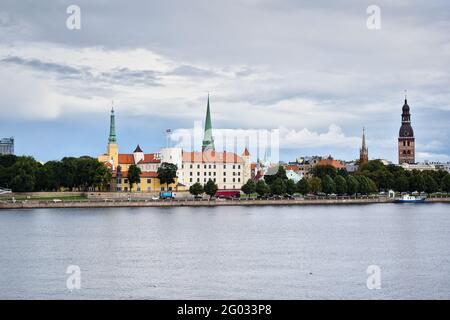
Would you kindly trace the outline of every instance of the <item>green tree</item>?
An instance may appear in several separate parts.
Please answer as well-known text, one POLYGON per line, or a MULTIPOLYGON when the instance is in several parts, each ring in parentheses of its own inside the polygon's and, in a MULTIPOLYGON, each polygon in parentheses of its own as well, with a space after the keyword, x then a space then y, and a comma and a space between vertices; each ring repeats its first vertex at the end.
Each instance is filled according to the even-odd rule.
POLYGON ((347 184, 346 180, 343 176, 339 175, 338 175, 334 178, 334 182, 336 187, 336 193, 340 195, 343 195, 347 193, 347 184))
POLYGON ((195 182, 189 189, 189 191, 192 195, 197 196, 203 193, 204 191, 203 187, 199 182, 195 182))
POLYGON ((269 168, 268 172, 265 176, 264 174, 264 181, 269 185, 271 185, 275 180, 280 179, 284 180, 284 181, 288 179, 286 175, 286 172, 282 165, 278 165, 271 168, 269 168))
POLYGON ((352 175, 349 175, 346 180, 347 184, 347 190, 348 194, 352 195, 357 193, 359 189, 359 183, 357 179, 352 175))
POLYGON ((312 167, 311 173, 312 175, 321 179, 325 177, 327 175, 333 178, 336 176, 337 172, 336 168, 333 166, 328 164, 326 165, 316 165, 313 169, 312 167))
POLYGON ((256 185, 254 181, 250 179, 242 186, 242 188, 241 189, 244 194, 249 195, 253 193, 255 193, 256 189, 256 185))
POLYGON ((218 187, 216 183, 213 180, 209 179, 205 185, 204 188, 204 192, 211 197, 215 195, 218 189, 218 187))
POLYGON ((270 185, 270 192, 274 195, 282 195, 286 193, 286 185, 285 181, 281 178, 276 178, 270 185))
POLYGON ((140 179, 141 169, 137 166, 133 164, 129 166, 128 171, 127 177, 130 188, 130 192, 132 189, 134 184, 136 183, 140 183, 140 179))
POLYGON ((256 193, 260 196, 266 196, 270 191, 270 189, 268 185, 263 180, 259 180, 256 184, 256 190, 255 188, 256 193))
POLYGON ((285 184, 286 184, 286 190, 285 192, 289 195, 293 195, 296 191, 297 193, 297 187, 294 181, 290 179, 288 179, 285 184))
POLYGON ((305 195, 309 193, 310 191, 310 186, 308 180, 306 178, 302 178, 297 184, 297 189, 300 194, 305 195))
POLYGON ((315 194, 322 191, 322 182, 320 178, 316 177, 313 177, 308 180, 310 187, 311 192, 315 194))
POLYGON ((448 192, 450 192, 450 173, 448 173, 443 177, 442 182, 442 187, 443 191, 448 192))
POLYGON ((409 189, 412 191, 416 191, 421 192, 425 190, 425 180, 421 173, 416 170, 413 170, 410 177, 409 176, 408 181, 409 189))
POLYGON ((424 190, 428 193, 433 193, 438 191, 438 185, 435 180, 431 175, 426 174, 424 178, 425 186, 424 190))
POLYGON ((323 192, 327 194, 331 194, 336 192, 336 186, 333 180, 329 175, 325 175, 322 179, 322 188, 323 192))
POLYGON ((13 191, 18 192, 28 192, 35 191, 36 179, 36 173, 42 165, 35 160, 35 159, 31 157, 24 156, 22 157, 18 157, 16 161, 10 168, 11 178, 9 186, 13 191))
POLYGON ((376 184, 369 178, 363 175, 359 175, 355 177, 358 181, 359 185, 359 189, 358 191, 363 194, 368 194, 374 192, 378 191, 377 190, 376 184))
POLYGON ((177 174, 177 167, 175 164, 163 162, 157 170, 158 178, 161 184, 166 184, 168 190, 169 183, 170 184, 175 183, 175 179, 177 174))
POLYGON ((395 190, 400 192, 404 192, 408 191, 409 187, 409 183, 408 179, 405 174, 401 173, 396 176, 394 180, 394 188, 395 190))

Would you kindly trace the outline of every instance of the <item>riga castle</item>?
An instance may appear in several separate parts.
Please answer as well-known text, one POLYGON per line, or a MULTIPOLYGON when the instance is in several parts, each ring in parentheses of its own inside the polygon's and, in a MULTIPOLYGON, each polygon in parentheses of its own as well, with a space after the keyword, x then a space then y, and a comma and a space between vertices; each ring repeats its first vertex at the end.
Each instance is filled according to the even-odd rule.
POLYGON ((163 148, 157 153, 144 153, 139 144, 132 153, 119 153, 119 148, 116 136, 114 108, 111 110, 109 135, 106 153, 99 156, 98 160, 110 168, 112 172, 113 180, 111 185, 112 191, 156 192, 164 191, 165 185, 160 185, 157 175, 157 171, 161 163, 172 163, 178 167, 176 183, 168 186, 169 190, 182 191, 188 190, 190 186, 197 182, 204 184, 210 179, 216 183, 221 190, 239 190, 251 177, 251 160, 249 151, 246 147, 240 155, 231 152, 215 150, 209 99, 208 95, 204 134, 201 151, 187 152, 180 148, 163 148), (133 189, 129 191, 129 185, 127 177, 129 166, 134 164, 141 169, 140 182, 133 185, 133 189))

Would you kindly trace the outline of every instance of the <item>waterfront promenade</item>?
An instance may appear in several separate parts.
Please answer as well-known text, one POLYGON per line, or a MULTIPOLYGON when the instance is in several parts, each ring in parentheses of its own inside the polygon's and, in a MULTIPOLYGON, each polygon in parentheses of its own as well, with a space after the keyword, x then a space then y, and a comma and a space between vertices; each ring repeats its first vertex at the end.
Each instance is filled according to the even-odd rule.
MULTIPOLYGON (((0 209, 55 208, 98 208, 121 207, 179 207, 188 206, 192 207, 237 206, 267 206, 290 205, 342 205, 357 204, 388 203, 394 203, 393 199, 385 197, 368 196, 359 198, 326 198, 320 197, 305 199, 307 198, 287 199, 226 199, 217 199, 213 200, 203 199, 199 200, 187 199, 161 200, 141 199, 96 199, 74 200, 24 200, 12 201, 0 200, 0 209)), ((450 203, 450 197, 440 198, 428 198, 426 203, 450 203)))

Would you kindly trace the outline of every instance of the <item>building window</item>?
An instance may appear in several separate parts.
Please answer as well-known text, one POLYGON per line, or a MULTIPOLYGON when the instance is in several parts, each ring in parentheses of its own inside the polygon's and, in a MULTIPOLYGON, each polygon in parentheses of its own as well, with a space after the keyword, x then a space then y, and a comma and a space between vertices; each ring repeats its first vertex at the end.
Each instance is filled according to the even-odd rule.
POLYGON ((128 179, 123 179, 125 184, 128 183, 128 179))
POLYGON ((208 168, 207 167, 206 163, 204 166, 204 169, 208 168))
POLYGON ((207 166, 210 168, 208 169, 211 169, 211 165, 207 166))
POLYGON ((226 165, 223 165, 223 168, 226 169, 226 165))
POLYGON ((213 165, 213 168, 216 169, 216 165, 213 165))
POLYGON ((407 144, 407 146, 410 146, 410 141, 408 141, 407 144))
POLYGON ((147 180, 147 183, 151 183, 151 179, 149 177, 147 180))
POLYGON ((238 182, 241 182, 241 180, 242 179, 238 178, 238 182))
POLYGON ((238 173, 238 176, 240 176, 240 170, 238 173))
POLYGON ((241 167, 242 166, 238 165, 238 169, 241 169, 241 167))
POLYGON ((141 190, 141 189, 138 185, 137 190, 139 193, 141 190))
POLYGON ((216 182, 216 178, 213 178, 213 181, 216 182))
POLYGON ((190 169, 194 168, 193 167, 192 163, 191 165, 190 163, 190 169))
POLYGON ((161 191, 164 191, 166 189, 163 187, 161 187, 161 191))
POLYGON ((200 172, 197 172, 197 176, 200 176, 200 172))
POLYGON ((194 181, 192 180, 194 179, 190 178, 190 182, 194 181))
POLYGON ((233 165, 233 169, 235 169, 235 165, 233 165))
POLYGON ((224 170, 223 175, 226 176, 226 171, 225 172, 224 170))
POLYGON ((223 178, 223 182, 226 182, 226 178, 223 178))
POLYGON ((172 187, 169 186, 168 189, 170 191, 172 191, 172 187))
POLYGON ((206 182, 206 178, 204 178, 204 182, 206 182))
POLYGON ((124 190, 126 193, 128 191, 128 187, 125 187, 124 190))
POLYGON ((233 182, 235 182, 235 178, 233 178, 233 182))
POLYGON ((197 182, 200 182, 200 178, 197 178, 197 182))
POLYGON ((216 171, 215 172, 214 170, 213 175, 216 176, 216 171))
POLYGON ((193 174, 193 172, 190 172, 190 176, 194 175, 193 174))
POLYGON ((199 165, 198 163, 197 168, 200 169, 200 164, 199 165))
POLYGON ((211 172, 208 172, 208 175, 211 176, 211 172))
POLYGON ((233 172, 233 176, 237 175, 236 174, 236 172, 233 172))
POLYGON ((207 172, 204 172, 204 176, 208 175, 207 174, 207 172))

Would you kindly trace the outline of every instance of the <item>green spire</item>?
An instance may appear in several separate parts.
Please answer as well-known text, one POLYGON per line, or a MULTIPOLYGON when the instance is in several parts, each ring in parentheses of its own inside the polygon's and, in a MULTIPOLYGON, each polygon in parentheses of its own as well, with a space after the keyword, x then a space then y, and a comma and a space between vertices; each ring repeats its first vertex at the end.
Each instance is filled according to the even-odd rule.
POLYGON ((213 150, 215 150, 214 145, 214 140, 212 134, 212 128, 210 111, 209 94, 208 95, 207 106, 207 110, 205 123, 204 138, 203 137, 202 151, 213 150))
POLYGON ((115 124, 115 118, 113 106, 112 106, 110 118, 110 131, 108 141, 110 143, 116 143, 117 139, 116 141, 115 124))

